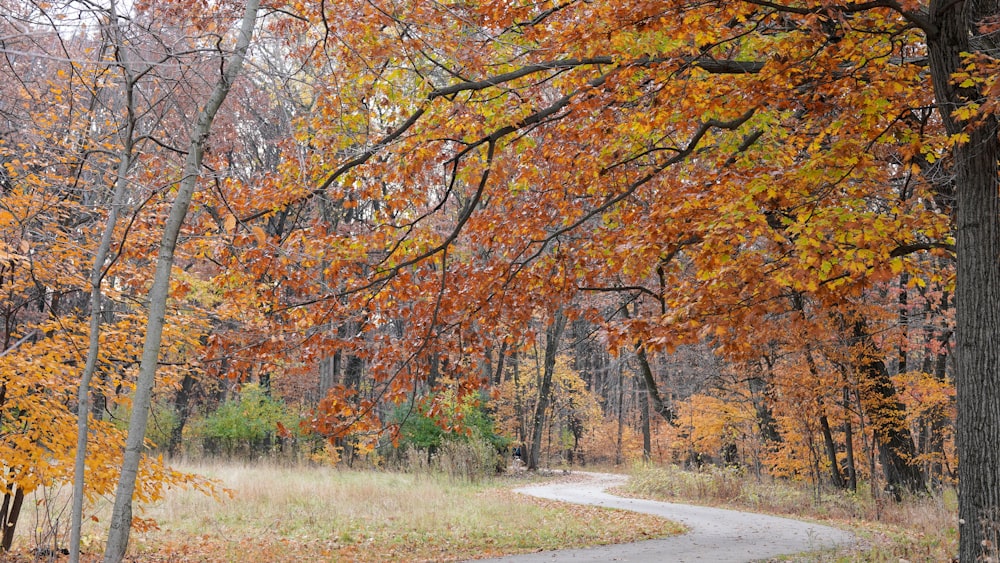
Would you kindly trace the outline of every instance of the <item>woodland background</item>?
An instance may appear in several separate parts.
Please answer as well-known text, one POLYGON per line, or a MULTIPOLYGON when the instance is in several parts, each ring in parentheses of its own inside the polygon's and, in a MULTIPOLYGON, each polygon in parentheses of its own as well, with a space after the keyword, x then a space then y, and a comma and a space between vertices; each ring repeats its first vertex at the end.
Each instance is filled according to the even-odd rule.
MULTIPOLYGON (((529 468, 650 460, 696 466, 720 464, 848 492, 862 485, 890 498, 940 488, 956 481, 954 150, 971 141, 947 128, 953 118, 972 127, 994 118, 995 61, 986 47, 966 55, 951 84, 979 97, 942 118, 929 73, 927 34, 935 14, 920 2, 338 2, 193 3, 177 0, 133 4, 0 0, 0 456, 4 530, 13 530, 24 494, 56 482, 72 482, 79 414, 87 414, 86 499, 112 494, 119 476, 133 406, 149 322, 164 320, 136 501, 158 498, 170 485, 210 486, 165 464, 173 456, 272 457, 378 467, 461 447, 463 463, 490 468, 519 450, 529 468), (175 244, 162 237, 187 181, 191 195, 175 244), (150 310, 166 247, 170 285, 163 315, 150 310), (252 38, 239 34, 240 17, 254 25, 252 38), (204 118, 222 84, 219 113, 204 118)), ((984 8, 971 27, 976 41, 991 41, 995 14, 984 8)))

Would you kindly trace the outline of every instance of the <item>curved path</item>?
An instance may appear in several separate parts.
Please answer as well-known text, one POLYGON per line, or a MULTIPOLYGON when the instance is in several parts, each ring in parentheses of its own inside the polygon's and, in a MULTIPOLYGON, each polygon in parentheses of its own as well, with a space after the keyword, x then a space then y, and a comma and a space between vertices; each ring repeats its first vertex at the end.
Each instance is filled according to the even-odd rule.
POLYGON ((620 497, 606 493, 605 489, 623 484, 628 477, 608 474, 576 473, 589 477, 586 481, 539 485, 515 489, 520 493, 543 498, 579 504, 595 505, 656 515, 684 524, 690 531, 678 536, 635 543, 525 554, 483 561, 551 562, 571 561, 575 563, 617 561, 671 563, 697 562, 702 563, 742 563, 784 555, 832 548, 854 543, 855 539, 852 534, 832 527, 780 517, 713 508, 620 497))

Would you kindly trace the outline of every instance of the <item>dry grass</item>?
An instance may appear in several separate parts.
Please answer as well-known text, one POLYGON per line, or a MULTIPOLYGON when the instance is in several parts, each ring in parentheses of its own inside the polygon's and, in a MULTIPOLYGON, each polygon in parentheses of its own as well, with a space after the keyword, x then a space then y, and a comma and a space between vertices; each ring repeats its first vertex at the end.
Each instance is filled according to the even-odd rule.
MULTIPOLYGON (((173 491, 165 501, 145 509, 139 516, 156 519, 160 529, 134 535, 130 553, 134 561, 448 561, 663 537, 681 531, 677 525, 658 518, 537 500, 510 492, 510 479, 474 484, 429 474, 342 471, 325 467, 248 466, 227 464, 183 468, 219 480, 234 496, 220 502, 194 492, 173 491)), ((103 523, 89 522, 84 534, 92 550, 83 560, 96 560, 103 545, 103 523)), ((31 538, 21 537, 22 555, 31 538)))
POLYGON ((796 561, 849 562, 948 562, 957 552, 957 502, 954 492, 950 490, 934 495, 910 496, 898 503, 881 496, 873 496, 868 488, 859 486, 857 494, 838 491, 817 491, 805 483, 794 483, 767 478, 756 479, 733 469, 709 468, 698 472, 684 471, 675 467, 639 467, 634 470, 631 481, 621 492, 629 495, 675 502, 689 502, 824 521, 829 524, 849 529, 861 539, 855 548, 800 557, 796 561))

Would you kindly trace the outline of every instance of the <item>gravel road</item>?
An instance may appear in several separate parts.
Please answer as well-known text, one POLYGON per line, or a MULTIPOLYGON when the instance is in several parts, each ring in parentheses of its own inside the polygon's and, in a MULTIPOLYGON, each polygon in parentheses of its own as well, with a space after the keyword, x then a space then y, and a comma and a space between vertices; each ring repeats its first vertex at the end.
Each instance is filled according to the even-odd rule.
POLYGON ((618 497, 605 492, 608 488, 621 485, 628 477, 608 474, 576 473, 588 478, 580 481, 532 486, 516 489, 520 493, 543 498, 579 504, 595 505, 657 515, 683 524, 689 529, 688 533, 664 539, 581 549, 553 551, 477 561, 557 562, 571 561, 575 563, 621 561, 648 563, 744 563, 778 556, 831 548, 855 542, 853 534, 832 527, 780 517, 713 508, 618 497))

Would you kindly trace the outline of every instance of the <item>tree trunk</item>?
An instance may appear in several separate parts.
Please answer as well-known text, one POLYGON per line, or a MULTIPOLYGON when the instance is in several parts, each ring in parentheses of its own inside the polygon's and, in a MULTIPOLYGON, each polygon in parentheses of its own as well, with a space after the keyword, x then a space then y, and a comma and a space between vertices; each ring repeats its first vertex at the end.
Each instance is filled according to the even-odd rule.
POLYGON ((846 470, 847 488, 852 491, 857 491, 857 478, 853 439, 853 429, 850 417, 850 391, 846 386, 843 390, 843 406, 845 413, 845 418, 843 427, 845 438, 845 454, 846 470))
MULTIPOLYGON (((944 483, 945 467, 945 460, 944 437, 945 427, 948 416, 945 412, 941 412, 932 423, 930 429, 931 437, 929 449, 935 459, 930 466, 930 474, 936 477, 936 481, 932 480, 932 484, 940 485, 944 483)), ((936 379, 943 382, 946 378, 946 371, 948 354, 946 345, 942 345, 942 351, 936 356, 934 374, 936 379)), ((946 331, 941 340, 946 343, 951 337, 951 331, 946 331)))
POLYGON ((997 164, 1000 153, 996 116, 987 116, 973 123, 961 121, 954 115, 955 110, 982 99, 976 90, 962 88, 952 80, 953 74, 963 66, 962 53, 991 51, 997 44, 995 34, 983 34, 976 25, 985 19, 1000 14, 1000 3, 996 0, 931 0, 929 9, 930 25, 927 31, 931 75, 940 115, 949 134, 967 133, 968 140, 953 149, 957 207, 956 244, 956 346, 955 353, 957 404, 956 444, 958 455, 960 539, 959 560, 971 562, 983 555, 984 523, 997 523, 1000 510, 1000 195, 997 164))
POLYGON ((194 393, 196 379, 188 372, 186 372, 181 382, 181 386, 176 393, 174 403, 174 407, 177 417, 177 422, 171 429, 167 451, 169 456, 173 457, 177 456, 182 442, 183 430, 191 414, 192 408, 192 400, 194 393))
POLYGON ((118 27, 118 16, 116 12, 116 2, 111 1, 109 15, 111 23, 108 27, 124 77, 125 87, 125 126, 122 134, 123 144, 120 153, 110 208, 90 273, 90 314, 88 352, 78 389, 77 405, 77 448, 75 453, 70 526, 69 561, 75 563, 79 562, 85 482, 85 465, 88 445, 91 384, 96 371, 99 354, 101 325, 103 317, 103 296, 102 285, 110 252, 114 232, 121 211, 124 205, 128 181, 128 174, 134 161, 134 137, 137 118, 133 94, 136 83, 135 73, 130 63, 126 45, 118 27))
POLYGON ((534 415, 532 438, 527 466, 528 470, 537 470, 539 465, 541 445, 545 427, 546 413, 550 402, 551 384, 559 343, 566 324, 566 318, 561 309, 554 313, 554 317, 546 332, 546 344, 543 365, 543 371, 540 383, 538 387, 538 398, 534 415))
MULTIPOLYGON (((830 465, 831 479, 834 486, 838 488, 845 488, 845 482, 840 470, 836 454, 836 448, 828 418, 825 413, 825 405, 822 397, 818 397, 817 401, 822 413, 819 417, 820 426, 824 441, 824 448, 830 465)), ((818 368, 812 355, 812 351, 807 349, 805 357, 809 371, 814 379, 820 379, 818 368)))
POLYGON ((671 407, 665 404, 658 390, 656 381, 646 354, 644 345, 640 341, 636 346, 636 354, 638 361, 643 382, 648 400, 653 410, 663 418, 666 422, 673 422, 674 414, 671 407))
POLYGON ((651 458, 651 434, 650 407, 649 392, 646 388, 644 382, 641 382, 638 390, 643 444, 643 459, 648 462, 651 458))
POLYGON ((617 429, 616 442, 615 465, 621 465, 623 461, 623 440, 624 418, 624 371, 619 363, 618 371, 617 388, 617 429))
MULTIPOLYGON (((831 429, 826 413, 820 415, 819 420, 824 441, 824 446, 830 466, 831 483, 837 488, 843 489, 847 486, 846 482, 840 470, 839 464, 836 453, 837 449, 833 438, 831 429)), ((821 400, 820 402, 821 409, 823 405, 821 400)))
POLYGON ((516 433, 518 445, 521 449, 521 459, 524 461, 526 454, 524 447, 526 444, 526 426, 524 402, 521 394, 520 379, 520 359, 516 349, 512 355, 511 359, 512 365, 512 375, 514 387, 514 404, 516 420, 517 424, 516 433))
POLYGON ((508 344, 506 340, 502 342, 498 353, 497 366, 492 375, 492 379, 493 385, 498 386, 502 384, 504 380, 504 372, 507 355, 508 344))
MULTIPOLYGON (((4 499, 0 511, 0 552, 9 550, 20 513, 21 503, 23 499, 23 491, 17 484, 17 480, 12 471, 8 471, 6 482, 11 490, 4 494, 4 499)), ((33 330, 0 353, 0 358, 17 349, 23 344, 34 338, 37 333, 33 330)), ((0 429, 4 423, 2 415, 6 401, 7 385, 5 381, 0 381, 0 429)), ((9 345, 9 339, 5 342, 9 345)))
POLYGON ((899 309, 898 312, 898 322, 901 333, 900 343, 898 347, 897 370, 897 374, 902 375, 908 371, 908 360, 907 341, 909 337, 909 323, 907 286, 909 278, 908 273, 904 272, 900 274, 899 283, 899 288, 900 292, 898 300, 899 309))
POLYGON ((853 333, 860 355, 857 365, 863 388, 862 398, 864 407, 871 421, 877 442, 879 459, 884 471, 888 488, 897 499, 904 489, 916 492, 925 490, 925 482, 919 465, 915 463, 916 451, 910 430, 905 423, 905 408, 899 399, 894 385, 863 319, 857 319, 853 326, 853 333))
POLYGON ((158 362, 176 243, 195 189, 212 123, 218 110, 227 96, 233 82, 239 74, 250 43, 260 0, 248 0, 235 49, 193 128, 182 177, 165 225, 152 286, 149 291, 148 317, 144 346, 134 396, 121 474, 118 483, 104 558, 105 563, 118 563, 122 561, 128 544, 132 519, 132 501, 142 455, 153 386, 158 362))
POLYGON ((773 381, 773 369, 772 358, 766 354, 763 358, 767 369, 767 380, 762 376, 756 376, 749 378, 748 385, 751 396, 751 400, 755 410, 757 421, 761 436, 765 442, 774 444, 782 441, 773 412, 768 401, 772 395, 769 381, 773 381))
POLYGON ((0 534, 0 552, 5 552, 10 550, 24 497, 24 490, 14 484, 13 491, 5 494, 2 505, 0 508, 0 527, 2 527, 2 534, 0 534))

